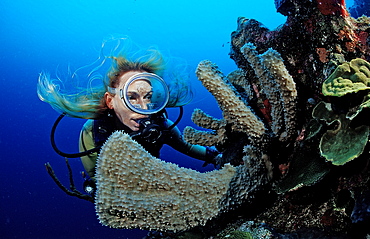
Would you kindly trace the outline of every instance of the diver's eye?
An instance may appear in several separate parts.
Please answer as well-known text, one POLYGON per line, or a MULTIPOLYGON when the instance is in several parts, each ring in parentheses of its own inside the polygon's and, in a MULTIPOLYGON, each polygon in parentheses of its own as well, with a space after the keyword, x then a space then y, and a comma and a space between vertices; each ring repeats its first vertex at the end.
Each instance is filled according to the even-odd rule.
POLYGON ((146 94, 143 99, 145 99, 143 100, 150 103, 153 96, 154 95, 150 92, 151 93, 146 94))
POLYGON ((131 103, 134 103, 138 101, 138 95, 134 93, 130 92, 132 93, 129 93, 127 94, 128 98, 131 103))

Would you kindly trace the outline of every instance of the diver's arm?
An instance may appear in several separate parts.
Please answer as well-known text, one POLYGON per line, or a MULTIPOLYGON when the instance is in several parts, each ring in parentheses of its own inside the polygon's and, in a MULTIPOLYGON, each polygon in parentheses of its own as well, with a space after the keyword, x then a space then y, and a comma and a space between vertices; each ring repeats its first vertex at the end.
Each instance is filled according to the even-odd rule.
MULTIPOLYGON (((93 124, 93 120, 88 120, 83 126, 83 127, 80 133, 79 146, 79 151, 82 152, 91 149, 95 147, 92 131, 93 124)), ((92 153, 92 154, 85 156, 81 156, 81 160, 86 171, 90 177, 94 177, 95 173, 95 166, 98 155, 97 153, 92 153)))
MULTIPOLYGON (((170 135, 166 143, 170 146, 176 150, 189 156, 206 162, 209 163, 215 163, 214 161, 216 157, 219 153, 215 150, 211 149, 211 148, 198 145, 195 145, 188 143, 184 140, 180 131, 177 127, 175 127, 170 131, 170 135)), ((172 122, 168 120, 169 126, 170 126, 172 122)))

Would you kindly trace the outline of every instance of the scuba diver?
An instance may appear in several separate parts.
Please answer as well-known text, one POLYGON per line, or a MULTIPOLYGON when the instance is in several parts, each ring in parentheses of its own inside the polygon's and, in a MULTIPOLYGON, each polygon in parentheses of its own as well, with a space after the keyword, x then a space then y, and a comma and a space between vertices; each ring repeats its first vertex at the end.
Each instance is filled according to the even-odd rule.
POLYGON ((61 118, 54 125, 51 138, 53 147, 59 154, 65 157, 80 157, 86 171, 84 187, 85 191, 93 195, 96 189, 95 180, 95 167, 100 148, 112 133, 118 129, 128 134, 154 156, 160 158, 160 150, 165 143, 174 149, 191 157, 205 161, 205 165, 211 163, 216 163, 221 155, 214 149, 197 145, 190 144, 184 141, 181 133, 176 125, 182 117, 182 106, 189 102, 189 88, 178 82, 169 87, 159 74, 164 68, 163 58, 158 51, 151 51, 151 55, 145 61, 143 57, 133 60, 122 56, 112 57, 113 65, 109 71, 103 87, 95 90, 90 89, 90 93, 77 94, 73 96, 61 93, 57 86, 47 74, 40 74, 38 85, 38 95, 40 99, 50 104, 59 111, 63 112, 62 116, 66 115, 88 119, 82 128, 79 141, 79 153, 73 154, 67 154, 60 151, 56 146, 54 140, 54 131, 61 118), (167 118, 165 107, 180 107, 180 116, 174 123, 167 118))

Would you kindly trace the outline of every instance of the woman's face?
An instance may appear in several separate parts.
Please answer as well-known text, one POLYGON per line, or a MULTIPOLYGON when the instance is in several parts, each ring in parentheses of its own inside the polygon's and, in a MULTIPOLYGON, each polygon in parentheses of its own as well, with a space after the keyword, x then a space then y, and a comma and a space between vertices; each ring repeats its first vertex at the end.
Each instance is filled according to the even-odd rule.
MULTIPOLYGON (((136 121, 143 118, 147 118, 149 116, 144 115, 134 112, 127 108, 127 107, 121 98, 119 93, 116 93, 114 96, 107 92, 105 95, 107 104, 110 109, 114 109, 115 113, 122 123, 134 131, 139 131, 139 125, 136 121)), ((143 80, 137 80, 132 83, 128 88, 128 97, 132 105, 146 109, 146 104, 150 102, 152 91, 152 87, 147 81, 143 80)), ((115 88, 122 89, 129 78, 134 75, 142 72, 135 71, 131 71, 122 75, 120 78, 119 85, 115 88)))

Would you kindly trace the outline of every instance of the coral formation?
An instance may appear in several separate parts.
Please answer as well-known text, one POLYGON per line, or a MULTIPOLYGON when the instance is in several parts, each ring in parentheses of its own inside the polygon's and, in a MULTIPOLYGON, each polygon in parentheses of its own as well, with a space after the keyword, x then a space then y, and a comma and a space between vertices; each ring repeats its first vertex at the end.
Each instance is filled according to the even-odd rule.
POLYGON ((101 223, 114 228, 138 228, 163 231, 182 231, 196 226, 203 225, 210 219, 243 203, 247 200, 246 192, 253 192, 255 185, 263 182, 260 177, 261 173, 254 168, 250 170, 240 166, 236 168, 230 165, 226 165, 220 170, 204 173, 200 173, 190 169, 181 168, 174 164, 162 161, 152 156, 127 134, 117 131, 109 138, 102 148, 97 164, 96 178, 98 183, 96 198, 96 211, 101 223), (239 189, 243 189, 244 193, 240 193, 239 189))
POLYGON ((352 60, 349 62, 345 62, 337 67, 333 73, 325 80, 322 86, 322 91, 325 96, 335 96, 340 97, 350 93, 357 93, 358 91, 370 89, 370 63, 362 59, 358 58, 352 60))
MULTIPOLYGON (((251 86, 246 78, 243 70, 234 71, 225 77, 215 64, 208 61, 204 61, 199 64, 196 73, 199 79, 207 89, 207 90, 213 94, 223 113, 223 119, 216 119, 210 116, 198 109, 194 111, 192 118, 193 122, 199 126, 211 130, 205 131, 196 130, 189 126, 184 129, 184 138, 191 143, 210 146, 215 146, 224 152, 223 162, 228 162, 237 164, 234 159, 236 154, 229 154, 225 148, 231 149, 239 153, 245 145, 251 145, 260 144, 264 145, 273 138, 277 138, 283 142, 291 138, 296 136, 295 121, 295 108, 297 93, 294 81, 287 71, 280 55, 272 49, 261 55, 257 53, 253 44, 246 44, 241 50, 259 77, 259 81, 252 85, 258 84, 262 90, 261 94, 255 87, 259 99, 264 99, 255 112, 249 104, 253 91, 251 86), (240 144, 227 145, 237 132, 245 134, 248 139, 244 140, 239 136, 240 144)), ((262 152, 260 155, 264 155, 263 150, 257 149, 262 152)))
POLYGON ((296 109, 295 111, 297 93, 295 83, 291 76, 286 69, 282 59, 279 53, 272 49, 268 49, 264 54, 259 55, 254 45, 250 43, 246 43, 241 49, 244 56, 254 70, 271 105, 272 110, 271 113, 272 127, 271 125, 272 131, 276 134, 280 134, 280 138, 286 140, 295 134, 295 117, 296 109), (285 132, 281 132, 283 126, 283 122, 285 125, 285 132))
MULTIPOLYGON (((337 182, 340 178, 338 170, 330 165, 342 165, 356 158, 362 158, 349 166, 346 173, 358 177, 359 169, 351 165, 362 164, 369 133, 367 124, 362 121, 368 115, 369 97, 367 93, 368 64, 364 59, 370 59, 368 35, 370 29, 369 20, 365 17, 354 19, 348 15, 344 2, 336 1, 334 6, 327 1, 312 2, 306 1, 285 0, 276 2, 278 11, 288 16, 287 23, 271 32, 256 20, 243 18, 238 18, 238 29, 232 33, 231 57, 240 68, 227 79, 234 87, 237 94, 266 127, 266 132, 262 137, 250 138, 242 142, 253 149, 249 152, 244 151, 244 156, 251 153, 267 159, 266 168, 274 170, 274 190, 282 195, 277 198, 287 197, 268 210, 259 218, 284 231, 290 231, 303 227, 333 228, 340 231, 346 231, 351 226, 348 222, 350 213, 336 213, 335 203, 322 203, 329 202, 338 196, 336 192, 344 190, 347 186, 343 184, 335 188, 336 182, 326 186, 325 181, 337 182), (315 220, 304 220, 295 210, 277 214, 273 213, 277 208, 292 207, 308 194, 314 202, 297 205, 297 210, 306 209, 315 216, 315 220), (330 101, 335 112, 330 116, 335 117, 334 122, 317 115, 321 104, 315 105, 322 100, 330 101), (286 77, 272 74, 277 71, 269 67, 263 58, 270 55, 280 59, 281 64, 273 63, 286 77), (341 84, 337 84, 340 70, 333 72, 336 67, 347 63, 349 81, 339 80, 341 84), (320 189, 329 192, 321 195, 313 193, 316 184, 320 189), (284 90, 284 84, 279 84, 279 79, 289 82, 284 90), (340 92, 329 97, 328 91, 322 89, 340 92), (331 160, 332 164, 327 164, 324 159, 331 160), (295 202, 291 201, 293 197, 287 195, 294 195, 295 202), (340 99, 341 94, 347 97, 340 99), (323 189, 322 183, 327 188, 323 189)), ((224 145, 215 145, 225 152, 231 147, 237 152, 239 146, 226 145, 230 136, 224 145)), ((233 162, 227 154, 224 158, 224 162, 233 162)), ((232 132, 226 125, 226 136, 232 132)), ((204 127, 213 130, 211 127, 204 127)))
POLYGON ((369 127, 365 125, 362 125, 355 128, 350 127, 351 120, 346 118, 347 117, 343 114, 338 115, 333 112, 329 103, 320 102, 316 106, 313 112, 313 117, 325 121, 328 125, 337 123, 336 128, 332 130, 328 130, 324 133, 322 137, 319 145, 321 154, 326 160, 331 161, 335 165, 342 165, 361 155, 367 143, 369 134, 369 127))
MULTIPOLYGON (((250 99, 258 99, 258 94, 267 90, 260 86, 261 76, 246 57, 244 46, 252 43, 257 54, 262 54, 271 48, 280 53, 286 68, 296 84, 297 94, 296 115, 294 129, 300 133, 295 139, 286 141, 291 143, 284 144, 271 140, 267 152, 265 147, 258 149, 269 156, 272 166, 279 171, 273 175, 278 176, 274 184, 275 191, 279 193, 276 203, 257 218, 284 232, 288 232, 305 227, 330 228, 347 233, 353 225, 349 223, 351 212, 351 207, 346 208, 346 212, 339 215, 335 203, 326 203, 340 197, 338 193, 348 189, 352 194, 344 200, 349 202, 356 198, 354 190, 366 190, 366 186, 354 178, 368 178, 368 152, 364 149, 368 139, 368 124, 366 120, 369 116, 368 105, 368 66, 365 60, 370 60, 369 42, 370 22, 367 17, 351 18, 346 10, 344 1, 312 1, 283 0, 275 2, 277 11, 288 17, 286 23, 275 30, 271 31, 254 19, 239 17, 237 30, 232 33, 231 56, 239 68, 243 70, 250 87, 260 87, 250 99), (308 215, 315 215, 315 219, 305 219, 298 214, 305 209, 308 215), (325 111, 326 107, 320 108, 323 102, 316 106, 319 101, 326 101, 333 111, 325 111), (351 184, 341 182, 346 177, 350 178, 351 184), (335 117, 330 121, 320 113, 330 114, 325 116, 335 117), (314 190, 322 191, 327 193, 316 194, 314 190), (333 161, 329 164, 324 161, 329 159, 333 161), (343 165, 343 169, 332 165, 343 165)), ((273 93, 266 96, 272 107, 271 113, 272 127, 278 118, 274 113, 275 97, 273 93)), ((249 104, 257 112, 261 108, 257 105, 249 104)))
POLYGON ((219 202, 229 189, 229 184, 237 169, 231 166, 225 166, 222 170, 205 173, 200 173, 190 169, 180 168, 176 165, 159 160, 149 154, 136 142, 128 135, 118 131, 113 133, 104 145, 98 158, 96 177, 98 184, 96 199, 96 211, 102 224, 117 228, 140 228, 152 230, 169 230, 176 231, 188 229, 192 227, 205 224, 207 220, 217 215, 224 206, 219 202), (207 200, 202 199, 207 196, 207 200))
POLYGON ((344 235, 351 232, 355 238, 361 238, 368 229, 353 230, 366 214, 367 202, 361 204, 360 199, 366 197, 370 180, 369 165, 369 154, 365 148, 368 140, 369 128, 368 122, 370 99, 368 92, 370 50, 369 46, 370 20, 365 16, 355 19, 350 17, 343 1, 280 0, 275 2, 278 11, 288 17, 286 23, 272 32, 256 20, 239 17, 237 30, 232 33, 230 57, 235 61, 238 69, 225 76, 214 63, 206 60, 200 63, 196 72, 198 78, 215 98, 222 112, 223 119, 216 119, 200 109, 195 110, 192 117, 193 122, 206 130, 196 130, 188 126, 184 132, 185 139, 192 143, 216 147, 222 153, 221 170, 203 174, 165 163, 148 155, 127 136, 115 133, 102 150, 98 167, 98 189, 96 201, 97 212, 103 224, 121 228, 142 228, 166 231, 181 231, 200 225, 212 228, 206 233, 215 237, 222 229, 210 223, 225 213, 236 213, 234 220, 253 220, 257 223, 266 223, 280 233, 290 233, 303 228, 322 230, 323 234, 334 231, 344 235), (257 210, 234 210, 255 203, 263 212, 258 214, 257 210), (356 218, 350 219, 356 201, 356 218), (267 193, 271 199, 271 204, 265 203, 267 193))
POLYGON ((197 130, 191 127, 187 127, 183 130, 187 133, 184 134, 184 139, 190 143, 195 144, 199 143, 199 144, 207 146, 217 145, 226 143, 225 132, 226 134, 226 121, 224 120, 217 119, 207 114, 199 109, 195 109, 192 115, 192 121, 199 126, 205 128, 211 129, 213 131, 203 131, 197 130))
MULTIPOLYGON (((208 91, 214 95, 223 113, 224 120, 230 125, 232 131, 244 132, 252 137, 259 137, 265 132, 265 128, 262 122, 252 113, 250 109, 243 100, 241 100, 233 86, 228 82, 226 77, 222 73, 217 66, 209 61, 202 61, 198 66, 196 73, 198 78, 208 90, 208 91)), ((205 121, 203 119, 197 119, 196 122, 205 121)), ((204 117, 206 121, 210 118, 204 117)))

